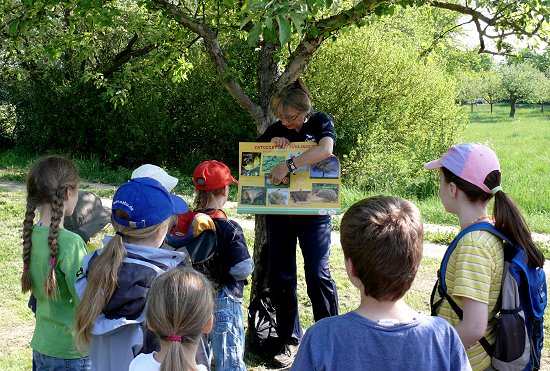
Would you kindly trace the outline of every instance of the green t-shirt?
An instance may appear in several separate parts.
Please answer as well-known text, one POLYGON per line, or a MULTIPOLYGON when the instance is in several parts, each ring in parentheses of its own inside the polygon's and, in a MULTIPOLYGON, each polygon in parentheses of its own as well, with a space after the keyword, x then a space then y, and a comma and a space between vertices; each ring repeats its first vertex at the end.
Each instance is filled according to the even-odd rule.
POLYGON ((49 269, 50 257, 48 243, 49 227, 34 226, 32 233, 32 243, 29 267, 32 283, 32 292, 37 301, 36 318, 36 324, 31 346, 35 351, 54 358, 71 359, 83 358, 87 355, 76 350, 74 325, 77 307, 80 300, 75 288, 75 280, 83 274, 82 260, 87 253, 86 245, 80 236, 67 230, 60 228, 58 239, 59 248, 56 258, 55 274, 57 279, 58 293, 54 299, 47 298, 44 289, 44 284, 49 269))

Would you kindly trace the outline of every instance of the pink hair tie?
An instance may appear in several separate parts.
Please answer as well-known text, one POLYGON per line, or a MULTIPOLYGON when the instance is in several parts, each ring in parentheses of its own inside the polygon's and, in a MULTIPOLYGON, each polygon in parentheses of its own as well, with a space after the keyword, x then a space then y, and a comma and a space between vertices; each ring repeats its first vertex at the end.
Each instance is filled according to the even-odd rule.
POLYGON ((23 267, 23 271, 25 272, 29 270, 29 264, 25 263, 24 263, 23 267))
POLYGON ((171 342, 181 342, 182 338, 181 336, 174 334, 167 336, 167 340, 171 342))
POLYGON ((51 258, 50 261, 50 266, 55 266, 56 264, 56 258, 54 257, 55 258, 51 258))

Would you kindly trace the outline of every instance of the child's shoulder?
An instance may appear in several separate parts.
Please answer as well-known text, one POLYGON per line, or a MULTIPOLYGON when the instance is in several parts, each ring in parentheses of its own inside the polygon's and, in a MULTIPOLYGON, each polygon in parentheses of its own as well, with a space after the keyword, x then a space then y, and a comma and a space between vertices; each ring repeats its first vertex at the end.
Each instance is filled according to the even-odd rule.
POLYGON ((242 231, 242 228, 240 224, 236 221, 232 219, 226 219, 213 219, 215 224, 217 228, 220 228, 224 230, 228 229, 234 231, 234 230, 241 231, 242 231))
POLYGON ((136 356, 132 361, 129 366, 129 371, 145 371, 156 370, 160 369, 161 364, 154 358, 154 351, 153 353, 143 354, 143 353, 136 356))
POLYGON ((469 243, 467 244, 484 245, 490 243, 494 243, 500 241, 500 238, 488 231, 484 230, 472 230, 464 235, 459 242, 459 244, 464 244, 469 243))
POLYGON ((420 322, 420 326, 424 328, 425 332, 431 332, 435 333, 437 338, 453 337, 458 336, 454 327, 446 320, 440 317, 426 315, 422 315, 416 319, 420 322))

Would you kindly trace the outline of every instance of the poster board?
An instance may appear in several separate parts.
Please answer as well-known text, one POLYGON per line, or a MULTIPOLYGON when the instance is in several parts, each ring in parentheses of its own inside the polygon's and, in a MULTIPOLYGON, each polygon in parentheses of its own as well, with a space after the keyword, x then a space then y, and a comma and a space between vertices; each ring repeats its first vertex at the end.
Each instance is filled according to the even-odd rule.
POLYGON ((341 169, 339 161, 334 155, 315 164, 298 168, 294 174, 290 173, 280 185, 271 184, 269 180, 269 171, 278 164, 299 155, 317 144, 312 142, 295 142, 283 149, 279 148, 273 143, 245 142, 239 142, 239 177, 237 213, 260 214, 319 215, 332 215, 341 213, 341 169))

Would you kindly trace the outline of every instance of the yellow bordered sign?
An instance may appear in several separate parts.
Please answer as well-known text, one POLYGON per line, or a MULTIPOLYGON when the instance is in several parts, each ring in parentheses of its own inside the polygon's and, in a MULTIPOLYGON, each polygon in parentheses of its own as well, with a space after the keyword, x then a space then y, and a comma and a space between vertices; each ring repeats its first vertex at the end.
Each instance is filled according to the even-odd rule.
POLYGON ((237 213, 260 214, 324 215, 332 215, 341 213, 341 169, 339 161, 335 156, 330 157, 312 165, 299 167, 285 181, 278 185, 271 184, 268 174, 276 165, 300 154, 318 144, 311 142, 296 142, 283 149, 278 148, 273 143, 239 142, 239 180, 237 213))

